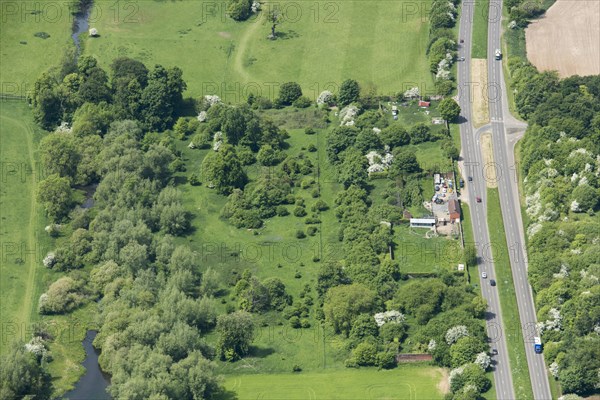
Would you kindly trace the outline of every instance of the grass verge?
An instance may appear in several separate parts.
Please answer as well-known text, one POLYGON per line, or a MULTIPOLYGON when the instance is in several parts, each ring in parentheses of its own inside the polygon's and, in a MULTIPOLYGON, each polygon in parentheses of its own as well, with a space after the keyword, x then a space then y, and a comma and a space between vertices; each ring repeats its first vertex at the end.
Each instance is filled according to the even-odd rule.
POLYGON ((487 188, 487 196, 488 224, 495 268, 498 284, 497 288, 500 299, 505 332, 515 392, 517 399, 533 399, 533 395, 520 325, 520 321, 508 251, 502 216, 498 189, 487 188))
POLYGON ((475 2, 473 20, 472 52, 472 58, 476 58, 487 59, 488 22, 489 8, 489 0, 479 0, 475 2))

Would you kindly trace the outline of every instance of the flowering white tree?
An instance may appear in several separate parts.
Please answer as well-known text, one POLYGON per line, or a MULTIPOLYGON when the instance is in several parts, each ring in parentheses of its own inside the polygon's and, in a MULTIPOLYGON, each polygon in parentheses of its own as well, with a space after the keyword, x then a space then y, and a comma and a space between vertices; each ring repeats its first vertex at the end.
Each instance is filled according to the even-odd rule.
POLYGON ((56 262, 56 258, 55 253, 51 252, 49 252, 43 260, 43 265, 47 268, 52 268, 56 262))
POLYGON ((486 353, 482 352, 478 354, 477 355, 474 363, 480 366, 484 371, 488 369, 491 364, 491 360, 490 356, 486 353))
POLYGON ((567 394, 558 398, 558 400, 582 400, 583 398, 576 394, 567 394))
POLYGON ((341 110, 339 115, 341 120, 340 126, 353 126, 354 124, 354 119, 358 114, 359 108, 354 105, 348 105, 341 110))
POLYGON ((392 311, 383 312, 375 314, 374 316, 377 326, 381 327, 386 323, 392 323, 399 324, 405 322, 405 316, 397 310, 390 310, 392 311))
POLYGON ((48 356, 48 350, 44 342, 43 338, 39 336, 35 336, 27 343, 24 346, 27 351, 34 354, 38 358, 42 358, 48 356))
POLYGON ((557 362, 554 362, 549 365, 549 370, 553 376, 553 377, 558 378, 560 368, 557 362))
POLYGON ((333 93, 327 90, 321 92, 318 97, 316 101, 317 105, 326 105, 330 104, 333 100, 333 93))
POLYGON ((455 326, 449 329, 446 333, 445 338, 448 345, 450 345, 454 343, 459 339, 463 337, 469 336, 469 333, 467 328, 463 325, 458 325, 460 326, 455 326))
POLYGON ((430 353, 435 350, 437 346, 437 342, 433 339, 431 339, 428 344, 428 352, 430 352, 430 353))
POLYGON ((205 122, 207 119, 207 112, 205 111, 200 111, 200 112, 197 117, 197 120, 200 122, 205 122))
POLYGON ((257 1, 253 1, 252 5, 251 6, 251 12, 253 13, 257 13, 261 8, 261 4, 257 1))
POLYGON ((403 97, 408 99, 417 98, 420 96, 420 92, 418 87, 414 87, 410 89, 408 89, 405 93, 404 91, 403 97))
POLYGON ((205 95, 204 98, 204 100, 208 105, 210 107, 216 104, 221 103, 221 100, 219 96, 215 95, 205 95))
POLYGON ((213 141, 213 149, 214 151, 218 151, 223 142, 223 133, 219 131, 214 134, 213 141))
POLYGON ((449 375, 449 384, 451 385, 453 379, 454 379, 463 373, 464 369, 464 365, 459 367, 452 370, 451 371, 449 375))

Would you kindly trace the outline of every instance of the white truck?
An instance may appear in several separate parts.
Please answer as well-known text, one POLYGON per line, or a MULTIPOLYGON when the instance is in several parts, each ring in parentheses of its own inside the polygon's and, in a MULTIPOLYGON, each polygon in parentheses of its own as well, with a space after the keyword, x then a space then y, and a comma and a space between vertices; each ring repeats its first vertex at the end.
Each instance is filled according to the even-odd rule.
POLYGON ((501 60, 502 56, 502 54, 500 50, 501 49, 496 49, 495 52, 495 59, 497 60, 501 60))

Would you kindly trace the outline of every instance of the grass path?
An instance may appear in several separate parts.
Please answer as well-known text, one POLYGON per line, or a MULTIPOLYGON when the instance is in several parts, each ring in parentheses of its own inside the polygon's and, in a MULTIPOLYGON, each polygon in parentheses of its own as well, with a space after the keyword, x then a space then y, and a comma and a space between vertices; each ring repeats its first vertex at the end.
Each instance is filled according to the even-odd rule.
MULTIPOLYGON (((27 269, 27 274, 26 283, 20 310, 16 315, 20 323, 28 324, 31 318, 32 304, 35 288, 36 264, 37 251, 32 258, 29 254, 24 258, 24 262, 27 269)), ((35 232, 37 212, 37 206, 35 198, 36 174, 32 174, 32 179, 27 188, 27 192, 25 196, 29 204, 29 208, 28 223, 23 225, 27 227, 27 238, 26 249, 37 249, 37 242, 35 232)), ((1 119, 19 127, 21 132, 26 132, 25 137, 25 141, 27 149, 27 164, 30 170, 34 171, 35 162, 32 137, 33 133, 31 127, 19 120, 5 115, 0 115, 1 119)), ((3 130, 3 135, 6 135, 10 132, 19 132, 19 130, 3 130)))
MULTIPOLYGON (((233 67, 236 72, 240 75, 245 82, 249 82, 251 77, 246 69, 243 64, 244 62, 244 55, 248 46, 249 40, 254 37, 256 31, 261 24, 256 21, 252 20, 247 28, 243 33, 238 46, 235 52, 233 67)), ((267 3, 262 4, 263 9, 267 9, 267 3)))

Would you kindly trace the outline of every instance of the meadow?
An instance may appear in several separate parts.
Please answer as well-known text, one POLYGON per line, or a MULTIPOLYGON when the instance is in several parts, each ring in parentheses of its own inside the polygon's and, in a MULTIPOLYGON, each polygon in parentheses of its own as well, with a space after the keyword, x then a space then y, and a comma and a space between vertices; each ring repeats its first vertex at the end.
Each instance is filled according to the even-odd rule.
POLYGON ((4 353, 16 341, 29 341, 35 328, 43 328, 55 338, 49 346, 55 360, 48 365, 57 394, 67 391, 84 371, 80 363, 85 356, 81 343, 93 315, 93 306, 89 305, 70 315, 56 316, 39 316, 37 309, 39 297, 61 274, 43 268, 42 260, 47 253, 55 247, 54 240, 43 230, 48 222, 35 197, 36 183, 46 175, 38 162, 38 143, 44 133, 34 124, 30 109, 25 102, 1 100, 0 105, 0 134, 2 138, 0 157, 2 168, 2 182, 0 194, 0 218, 2 222, 0 237, 2 248, 0 267, 0 353, 4 353))
POLYGON ((301 84, 306 95, 314 99, 323 89, 337 91, 337 87, 346 77, 358 80, 364 88, 382 94, 395 94, 417 85, 423 90, 433 90, 433 84, 424 50, 428 39, 429 24, 420 11, 408 12, 403 2, 346 1, 342 2, 299 2, 287 1, 263 4, 263 11, 244 22, 236 22, 225 15, 225 2, 163 1, 136 2, 130 9, 102 13, 89 24, 99 30, 100 38, 86 38, 85 52, 98 58, 105 68, 116 56, 128 56, 149 64, 176 65, 184 71, 184 78, 188 83, 188 95, 196 97, 207 94, 218 94, 226 101, 234 103, 242 101, 250 91, 274 98, 278 85, 288 81, 295 81, 301 84), (274 41, 266 39, 271 29, 265 20, 266 11, 275 6, 279 7, 284 20, 277 28, 280 37, 274 41))
MULTIPOLYGON (((378 371, 374 368, 362 369, 330 370, 318 373, 253 374, 228 376, 225 382, 225 387, 230 393, 235 392, 238 400, 261 398, 266 400, 273 399, 372 399, 443 399, 446 388, 441 383, 445 379, 445 371, 439 368, 432 368, 421 364, 400 366, 393 370, 384 370, 378 371)), ((221 400, 229 399, 226 394, 221 400)))
POLYGON ((47 0, 39 1, 3 1, 0 5, 0 19, 2 27, 2 35, 0 35, 0 57, 2 61, 0 68, 0 93, 22 96, 26 95, 28 90, 32 90, 37 77, 51 66, 55 66, 67 47, 72 46, 72 41, 70 36, 73 19, 71 14, 73 1, 68 0, 59 2, 47 0))

